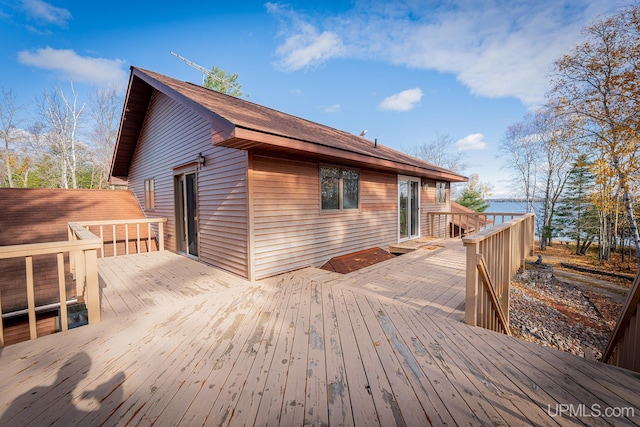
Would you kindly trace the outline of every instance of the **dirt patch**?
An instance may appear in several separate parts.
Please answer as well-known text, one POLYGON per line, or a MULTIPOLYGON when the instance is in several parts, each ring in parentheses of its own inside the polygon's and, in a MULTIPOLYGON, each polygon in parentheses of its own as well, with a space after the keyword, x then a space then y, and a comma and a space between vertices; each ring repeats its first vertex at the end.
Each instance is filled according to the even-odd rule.
POLYGON ((552 246, 548 246, 544 251, 539 250, 536 242, 535 256, 541 255, 546 263, 554 264, 554 268, 565 268, 560 265, 562 262, 575 266, 593 270, 599 270, 605 272, 622 274, 634 277, 637 273, 637 265, 635 257, 630 259, 627 254, 624 258, 619 253, 613 252, 609 261, 598 260, 598 249, 596 244, 592 245, 586 255, 575 255, 575 243, 565 243, 555 242, 552 246))
POLYGON ((536 272, 536 267, 530 267, 526 274, 516 276, 511 288, 510 323, 512 332, 516 337, 584 357, 599 359, 604 351, 622 308, 624 296, 605 287, 592 286, 586 281, 563 278, 559 280, 553 273, 554 268, 548 264, 545 269, 536 272))

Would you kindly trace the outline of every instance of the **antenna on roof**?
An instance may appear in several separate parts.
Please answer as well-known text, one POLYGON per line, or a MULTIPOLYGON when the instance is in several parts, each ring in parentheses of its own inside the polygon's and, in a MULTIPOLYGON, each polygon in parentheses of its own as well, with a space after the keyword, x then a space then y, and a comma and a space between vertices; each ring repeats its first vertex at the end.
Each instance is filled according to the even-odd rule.
POLYGON ((359 136, 362 137, 363 137, 367 134, 368 130, 367 131, 366 129, 362 131, 359 136))
POLYGON ((229 79, 220 79, 212 73, 212 71, 195 63, 180 55, 170 50, 170 53, 183 61, 190 66, 198 70, 202 73, 202 86, 205 87, 206 78, 211 75, 213 78, 217 78, 223 82, 229 79))

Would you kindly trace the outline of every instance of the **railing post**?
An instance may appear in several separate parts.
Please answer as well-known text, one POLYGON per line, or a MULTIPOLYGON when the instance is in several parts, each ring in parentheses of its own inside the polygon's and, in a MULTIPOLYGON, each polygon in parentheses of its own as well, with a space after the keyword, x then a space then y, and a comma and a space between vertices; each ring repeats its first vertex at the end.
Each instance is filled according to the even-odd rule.
POLYGON ((164 226, 163 225, 163 221, 159 221, 158 224, 158 233, 159 251, 164 251, 164 234, 163 230, 164 226))
MULTIPOLYGON (((75 276, 75 257, 74 257, 72 252, 70 252, 69 255, 69 265, 70 273, 75 276)), ((68 241, 72 241, 76 240, 75 235, 72 230, 70 225, 67 225, 68 233, 68 241)))
POLYGON ((58 278, 60 301, 60 320, 61 330, 64 331, 68 330, 68 319, 66 299, 66 284, 64 266, 64 253, 57 253, 58 278))
POLYGON ((502 277, 499 285, 500 287, 500 294, 499 294, 502 311, 506 320, 505 328, 509 329, 509 316, 510 294, 510 286, 512 266, 513 264, 512 258, 513 254, 511 249, 513 245, 512 238, 512 227, 510 227, 505 230, 501 239, 503 240, 502 245, 503 254, 502 255, 502 262, 503 262, 501 275, 502 277))
MULTIPOLYGON (((101 249, 101 257, 105 258, 104 243, 104 229, 103 225, 100 225, 100 231, 101 249)), ((88 227, 87 228, 88 230, 88 227)))
POLYGON ((75 262, 76 297, 81 304, 85 301, 86 268, 84 258, 84 251, 74 251, 72 255, 70 252, 70 257, 74 257, 75 262))
POLYGON ((125 254, 128 255, 129 255, 129 239, 128 224, 125 224, 125 254))
POLYGON ((27 292, 27 296, 28 312, 30 335, 30 339, 33 340, 37 338, 37 321, 35 309, 35 294, 34 290, 33 267, 33 261, 32 256, 26 256, 26 270, 27 292))
POLYGON ((465 323, 472 326, 477 326, 478 322, 478 307, 477 309, 479 291, 478 286, 478 276, 476 264, 477 262, 478 247, 477 243, 464 243, 466 250, 466 281, 465 304, 465 323))
POLYGON ((84 256, 86 276, 86 298, 85 303, 87 308, 89 324, 100 322, 101 313, 100 312, 100 299, 99 282, 97 264, 97 249, 84 250, 84 256))
POLYGON ((2 314, 1 316, 2 310, 2 302, 1 295, 2 293, 0 289, 0 348, 4 347, 4 336, 3 327, 2 314))
POLYGON ((113 255, 114 257, 117 256, 117 244, 116 229, 116 225, 114 224, 112 225, 113 243, 113 255))

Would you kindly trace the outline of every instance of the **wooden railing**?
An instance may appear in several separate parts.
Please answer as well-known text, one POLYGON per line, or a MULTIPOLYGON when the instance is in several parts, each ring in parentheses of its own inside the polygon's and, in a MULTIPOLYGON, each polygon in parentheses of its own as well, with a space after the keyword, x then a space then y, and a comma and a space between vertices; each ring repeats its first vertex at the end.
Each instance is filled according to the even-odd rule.
POLYGON ((640 372, 640 274, 638 274, 635 279, 623 309, 603 355, 602 361, 616 366, 640 372))
MULTIPOLYGON (((126 255, 133 253, 149 252, 155 249, 160 251, 164 250, 164 224, 168 220, 165 218, 144 218, 140 219, 121 220, 101 221, 91 221, 79 222, 78 224, 84 227, 100 237, 102 243, 99 257, 126 255), (157 238, 154 234, 153 226, 157 227, 157 238), (118 246, 121 246, 121 252, 118 254, 118 246), (109 246, 109 251, 104 250, 106 246, 109 246)), ((69 232, 69 238, 72 239, 72 234, 69 232)))
POLYGON ((509 220, 523 215, 523 213, 511 213, 471 212, 467 213, 453 212, 428 212, 429 224, 429 236, 444 238, 462 237, 477 233, 497 226, 509 220))
MULTIPOLYGON (((168 220, 164 218, 76 222, 68 223, 68 241, 18 245, 0 247, 0 259, 25 258, 27 306, 30 339, 37 339, 37 310, 45 307, 36 307, 36 284, 34 278, 33 256, 52 254, 57 256, 57 277, 59 292, 59 303, 52 304, 60 307, 60 326, 63 331, 68 329, 67 296, 65 265, 65 255, 68 255, 69 271, 76 283, 76 302, 86 304, 88 323, 92 324, 100 321, 100 302, 97 260, 99 257, 125 255, 155 250, 160 251, 164 250, 164 233, 163 224, 168 220), (110 250, 106 251, 104 246, 110 246, 110 250), (122 251, 118 251, 118 246, 122 246, 122 251)), ((0 347, 4 346, 4 331, 2 319, 0 314, 0 347)), ((0 297, 0 313, 2 313, 2 302, 0 297)))
MULTIPOLYGON (((62 330, 67 330, 68 324, 65 267, 64 255, 69 253, 69 259, 74 261, 76 268, 75 277, 79 291, 77 296, 79 301, 86 304, 89 324, 100 322, 100 310, 97 259, 97 250, 102 246, 99 238, 77 224, 70 224, 69 228, 74 237, 74 240, 54 242, 17 245, 0 247, 0 259, 19 258, 25 258, 27 297, 27 305, 30 339, 37 339, 37 323, 36 314, 33 257, 40 255, 55 254, 57 259, 57 271, 60 307, 60 323, 62 330)), ((0 316, 0 347, 4 346, 4 331, 2 323, 2 316, 0 316)), ((0 314, 2 311, 2 304, 0 300, 0 314)))
POLYGON ((509 322, 509 285, 514 274, 520 269, 524 269, 525 258, 532 253, 534 246, 534 214, 520 214, 520 216, 505 222, 495 227, 462 239, 467 252, 466 281, 465 322, 470 325, 482 327, 510 335, 509 322))

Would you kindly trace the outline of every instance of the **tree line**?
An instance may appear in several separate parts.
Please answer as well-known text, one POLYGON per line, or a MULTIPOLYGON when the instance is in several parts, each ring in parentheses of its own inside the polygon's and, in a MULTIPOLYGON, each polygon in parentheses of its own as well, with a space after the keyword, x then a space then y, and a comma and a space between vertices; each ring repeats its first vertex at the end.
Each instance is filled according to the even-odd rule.
POLYGON ((123 91, 115 87, 94 88, 86 102, 80 100, 79 95, 71 81, 67 88, 60 84, 44 91, 31 105, 19 105, 12 89, 2 88, 0 95, 0 138, 2 142, 2 153, 0 175, 0 185, 6 187, 86 188, 94 189, 107 188, 111 161, 122 109, 123 91))
MULTIPOLYGON (((0 186, 7 187, 84 188, 93 189, 109 188, 109 176, 112 157, 117 136, 124 98, 124 89, 113 86, 92 89, 86 100, 82 100, 72 81, 67 86, 60 83, 44 92, 30 105, 19 105, 12 89, 0 88, 0 138, 2 145, 0 176, 0 186)), ((227 72, 215 66, 204 76, 202 86, 237 98, 243 95, 237 74, 227 72)))
POLYGON ((507 168, 513 174, 516 192, 527 201, 527 212, 533 212, 536 200, 542 201, 537 213, 540 249, 544 249, 558 236, 571 238, 577 242, 577 252, 584 254, 592 242, 597 242, 600 260, 610 260, 611 252, 629 245, 640 264, 640 245, 637 225, 638 209, 635 203, 638 195, 640 135, 640 11, 637 3, 622 9, 613 15, 595 20, 583 30, 583 41, 555 62, 549 81, 549 88, 544 106, 528 114, 520 121, 508 127, 499 149, 507 168))

